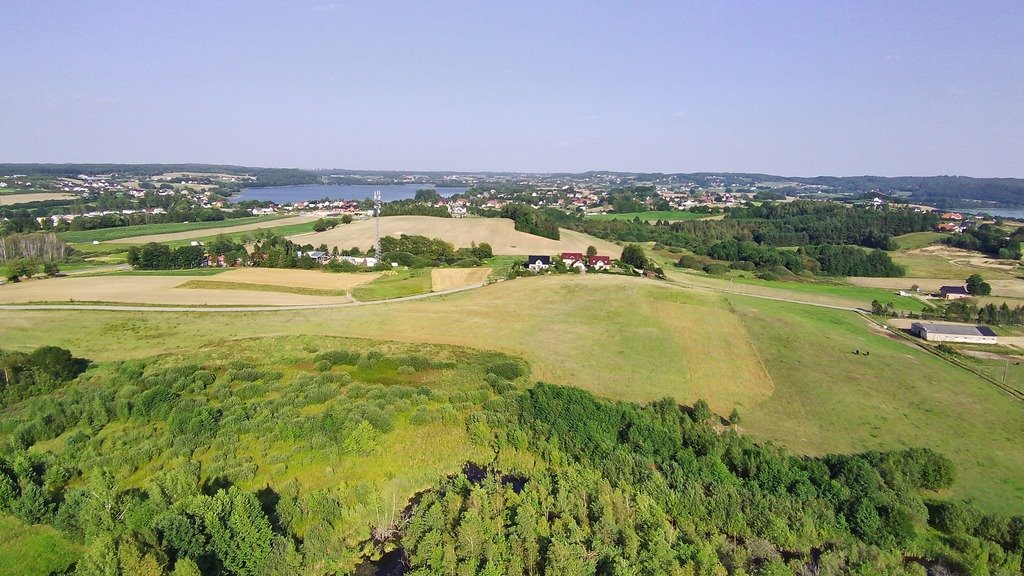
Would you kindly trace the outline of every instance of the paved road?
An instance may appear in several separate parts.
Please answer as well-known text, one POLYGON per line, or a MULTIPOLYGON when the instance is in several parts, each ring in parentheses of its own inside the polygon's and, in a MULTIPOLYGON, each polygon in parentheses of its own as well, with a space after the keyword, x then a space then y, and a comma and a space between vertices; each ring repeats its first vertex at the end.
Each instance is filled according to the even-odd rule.
POLYGON ((424 299, 481 288, 486 283, 481 283, 447 290, 377 301, 360 301, 326 304, 271 306, 237 306, 233 307, 199 306, 147 306, 91 304, 46 304, 0 305, 0 310, 83 310, 106 311, 145 312, 201 312, 224 313, 289 311, 342 308, 377 305, 424 299))

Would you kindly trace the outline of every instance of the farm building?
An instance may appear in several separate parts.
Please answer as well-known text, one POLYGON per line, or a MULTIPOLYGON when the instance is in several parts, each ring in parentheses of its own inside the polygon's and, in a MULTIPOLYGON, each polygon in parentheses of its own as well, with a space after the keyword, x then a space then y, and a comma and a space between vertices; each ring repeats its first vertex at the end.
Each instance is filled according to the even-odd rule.
POLYGON ((953 300, 970 297, 972 295, 962 286, 940 286, 940 293, 942 298, 948 300, 953 300))
POLYGON ((931 341, 988 344, 997 344, 997 337, 989 327, 972 325, 940 324, 914 322, 911 327, 911 333, 925 340, 931 341))

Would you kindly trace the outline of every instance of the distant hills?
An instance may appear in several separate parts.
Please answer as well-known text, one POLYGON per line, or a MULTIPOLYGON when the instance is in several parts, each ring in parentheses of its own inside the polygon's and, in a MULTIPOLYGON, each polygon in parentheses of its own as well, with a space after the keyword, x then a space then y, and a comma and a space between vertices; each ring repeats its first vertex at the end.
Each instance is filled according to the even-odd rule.
POLYGON ((172 172, 218 173, 254 176, 253 186, 274 186, 329 183, 364 183, 368 184, 417 183, 444 185, 471 185, 484 182, 515 181, 519 183, 554 184, 590 183, 614 186, 643 183, 668 185, 687 184, 702 186, 750 187, 760 184, 809 192, 808 187, 817 187, 823 192, 852 195, 877 194, 903 197, 913 202, 948 208, 1024 208, 1024 178, 977 178, 957 176, 895 177, 863 176, 841 177, 831 176, 795 177, 753 173, 708 172, 686 173, 637 173, 610 171, 596 171, 573 173, 473 172, 437 171, 378 171, 374 170, 269 168, 206 164, 0 164, 0 176, 19 174, 35 176, 69 176, 114 173, 143 176, 172 172))

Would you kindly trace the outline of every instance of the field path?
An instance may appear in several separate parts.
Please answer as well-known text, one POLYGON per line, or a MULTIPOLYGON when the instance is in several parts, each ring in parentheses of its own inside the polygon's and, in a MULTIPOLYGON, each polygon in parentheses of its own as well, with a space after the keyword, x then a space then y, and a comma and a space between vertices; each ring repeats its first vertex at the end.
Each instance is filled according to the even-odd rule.
POLYGON ((129 237, 110 240, 103 243, 128 244, 142 244, 152 242, 167 242, 212 236, 220 234, 229 234, 265 228, 301 224, 315 221, 319 217, 310 215, 301 215, 292 217, 269 220, 265 222, 257 222, 249 224, 232 226, 228 225, 223 227, 198 229, 190 231, 129 237))

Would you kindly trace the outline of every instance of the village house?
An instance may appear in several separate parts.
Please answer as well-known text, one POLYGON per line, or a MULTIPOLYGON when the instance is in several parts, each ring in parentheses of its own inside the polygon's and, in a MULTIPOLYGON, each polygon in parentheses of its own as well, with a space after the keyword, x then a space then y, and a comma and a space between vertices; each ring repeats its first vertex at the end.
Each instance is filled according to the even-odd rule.
POLYGON ((590 267, 596 270, 605 270, 611 267, 611 257, 605 256, 595 255, 587 258, 588 263, 590 267))
POLYGON ((968 298, 972 295, 962 286, 940 286, 940 294, 943 299, 949 300, 953 300, 965 298, 968 298))
POLYGON ((550 256, 542 255, 530 255, 527 260, 527 268, 533 272, 538 272, 549 269, 551 265, 551 260, 550 256))

